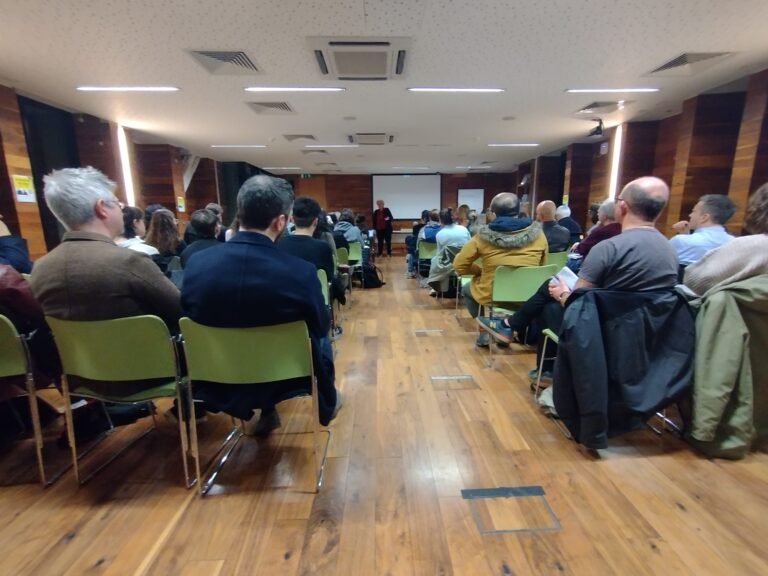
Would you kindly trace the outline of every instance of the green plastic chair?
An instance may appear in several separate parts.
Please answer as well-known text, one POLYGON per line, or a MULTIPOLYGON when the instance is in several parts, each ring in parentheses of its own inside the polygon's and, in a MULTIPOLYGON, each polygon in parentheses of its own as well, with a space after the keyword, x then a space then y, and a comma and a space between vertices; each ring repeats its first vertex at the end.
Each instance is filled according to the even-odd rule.
MULTIPOLYGON (((181 392, 181 381, 175 345, 164 322, 158 316, 145 315, 133 317, 100 321, 71 321, 45 317, 53 333, 61 359, 64 375, 62 381, 67 429, 76 479, 80 482, 77 451, 74 434, 71 404, 71 394, 114 403, 139 403, 161 398, 176 398, 179 412, 179 432, 186 486, 191 487, 187 458, 188 446, 181 392), (108 392, 99 384, 110 382, 140 381, 150 379, 164 379, 161 384, 124 396, 118 396, 108 392), (89 384, 71 388, 69 379, 73 376, 88 379, 89 384)), ((155 416, 152 412, 153 424, 81 482, 83 484, 156 427, 155 416)))
POLYGON ((552 265, 556 266, 558 271, 564 267, 567 261, 569 252, 564 251, 562 252, 553 253, 549 252, 546 259, 547 265, 552 265))
MULTIPOLYGON (((350 267, 350 274, 354 274, 354 270, 360 270, 361 285, 364 289, 363 257, 363 252, 361 242, 349 242, 349 249, 348 264, 350 267), (350 263, 354 262, 354 264, 350 263)), ((350 276, 350 287, 352 282, 352 276, 350 276)))
POLYGON ((417 240, 417 249, 418 259, 421 260, 430 259, 437 255, 437 244, 433 242, 428 242, 424 240, 417 240))
POLYGON ((26 343, 27 337, 18 333, 15 327, 7 317, 0 315, 0 378, 23 377, 29 402, 31 418, 33 426, 36 454, 40 481, 45 486, 50 484, 65 471, 62 471, 49 481, 46 477, 42 451, 43 447, 43 440, 36 394, 36 388, 33 376, 33 368, 32 359, 26 343))
POLYGON ((329 284, 326 272, 322 269, 318 269, 317 274, 323 295, 324 301, 326 306, 330 307, 329 288, 329 284))
MULTIPOLYGON (((241 328, 222 328, 205 326, 185 317, 180 320, 191 388, 197 380, 225 384, 259 384, 310 376, 312 384, 311 397, 312 401, 314 453, 316 472, 315 493, 321 488, 331 430, 323 430, 329 435, 322 457, 320 453, 320 428, 317 395, 317 383, 314 373, 311 344, 307 327, 303 321, 299 321, 270 326, 241 328)), ((201 476, 196 423, 192 420, 190 429, 193 456, 201 495, 205 495, 215 483, 215 479, 243 435, 241 429, 236 428, 231 431, 206 471, 205 480, 201 476)))
POLYGON ((347 248, 336 248, 337 265, 348 265, 349 261, 349 253, 347 248))

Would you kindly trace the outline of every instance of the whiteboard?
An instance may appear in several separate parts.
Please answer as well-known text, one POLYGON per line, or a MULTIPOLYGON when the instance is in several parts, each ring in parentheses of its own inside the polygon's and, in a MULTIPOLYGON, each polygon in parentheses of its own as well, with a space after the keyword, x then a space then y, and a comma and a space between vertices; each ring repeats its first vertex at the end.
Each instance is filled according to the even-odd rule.
POLYGON ((469 205, 470 210, 474 210, 479 213, 483 212, 484 208, 483 204, 484 202, 484 189, 458 189, 458 206, 465 204, 469 205))
POLYGON ((441 176, 437 173, 427 175, 373 175, 373 209, 377 209, 376 200, 383 200, 392 213, 394 219, 418 220, 423 210, 440 209, 441 176))

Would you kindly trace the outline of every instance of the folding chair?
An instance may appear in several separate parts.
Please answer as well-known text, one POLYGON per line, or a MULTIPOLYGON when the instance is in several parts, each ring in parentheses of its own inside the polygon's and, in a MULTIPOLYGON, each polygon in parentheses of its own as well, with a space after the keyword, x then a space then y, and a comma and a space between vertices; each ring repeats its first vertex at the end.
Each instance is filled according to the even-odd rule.
POLYGON ((153 423, 81 482, 73 423, 71 394, 91 398, 105 402, 135 404, 162 398, 175 398, 178 404, 180 445, 186 486, 191 487, 195 481, 190 481, 187 459, 188 446, 182 407, 181 386, 182 382, 175 343, 163 321, 158 316, 144 315, 133 317, 100 321, 70 321, 46 317, 60 354, 63 369, 62 390, 64 396, 68 438, 71 449, 75 478, 79 483, 84 484, 131 446, 154 429, 156 424, 155 414, 151 411, 153 423), (103 383, 137 381, 158 380, 153 386, 121 397, 106 390, 103 383), (71 388, 69 379, 73 376, 86 379, 88 383, 71 388))
MULTIPOLYGON (((182 318, 180 322, 188 366, 190 385, 190 407, 192 402, 192 387, 197 380, 225 384, 260 384, 304 377, 309 377, 311 381, 313 451, 316 471, 315 494, 321 488, 331 431, 326 429, 328 436, 324 451, 320 454, 320 433, 318 391, 313 365, 311 343, 306 325, 303 321, 299 321, 271 326, 240 328, 220 328, 201 325, 188 318, 182 318)), ((190 429, 193 456, 201 495, 205 495, 214 484, 216 478, 243 435, 242 430, 236 427, 230 432, 206 471, 205 480, 201 474, 196 423, 192 420, 190 429)))
POLYGON ((364 289, 363 253, 361 242, 349 242, 348 264, 350 267, 350 287, 352 282, 352 278, 354 271, 359 269, 361 277, 361 285, 364 289), (356 264, 349 264, 354 261, 356 264))
POLYGON ((317 274, 326 307, 328 308, 331 320, 331 327, 329 336, 332 346, 335 346, 335 328, 336 326, 334 312, 330 296, 331 285, 328 281, 326 272, 322 269, 318 269, 317 274))
MULTIPOLYGON (((342 247, 336 249, 336 258, 335 265, 338 272, 338 265, 349 266, 349 253, 347 249, 342 247)), ((347 272, 342 275, 346 277, 346 288, 350 294, 350 306, 351 304, 352 284, 350 272, 347 272)), ((339 309, 341 312, 341 307, 339 304, 339 309)))
POLYGON ((417 271, 420 281, 420 287, 423 288, 427 286, 425 277, 421 273, 421 260, 430 260, 437 255, 437 244, 434 242, 428 242, 425 240, 421 239, 417 241, 417 250, 416 248, 417 259, 416 263, 417 271))

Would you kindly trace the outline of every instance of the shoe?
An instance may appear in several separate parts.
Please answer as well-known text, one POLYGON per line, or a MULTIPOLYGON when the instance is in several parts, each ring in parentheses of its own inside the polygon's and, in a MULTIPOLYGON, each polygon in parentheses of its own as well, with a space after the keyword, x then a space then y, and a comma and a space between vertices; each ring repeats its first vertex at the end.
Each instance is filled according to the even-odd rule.
POLYGON ((279 415, 276 409, 274 408, 268 411, 262 410, 259 420, 255 424, 247 433, 249 435, 264 438, 268 437, 271 433, 274 430, 281 427, 281 423, 279 415))
POLYGON ((414 272, 408 272, 407 274, 407 278, 411 279, 415 279, 416 277, 416 273, 414 272))
POLYGON ((343 329, 341 326, 337 325, 336 325, 333 330, 333 333, 334 337, 338 337, 342 335, 343 333, 343 329))
POLYGON ((434 289, 431 289, 429 295, 431 297, 436 298, 438 294, 434 289))
MULTIPOLYGON (((551 385, 553 381, 553 376, 552 372, 544 371, 542 375, 540 383, 540 387, 543 388, 547 387, 551 385)), ((536 383, 538 376, 538 369, 534 368, 528 372, 528 377, 531 383, 531 387, 535 389, 536 383)))
MULTIPOLYGON (((195 423, 200 424, 207 422, 207 412, 203 403, 198 401, 194 401, 195 423)), ((179 422, 178 417, 178 408, 174 399, 174 405, 164 413, 165 418, 174 424, 178 425, 179 422)), ((186 404, 184 409, 186 413, 186 404)))
POLYGON ((503 318, 496 318, 478 317, 478 320, 492 332, 508 341, 512 340, 513 333, 510 327, 503 324, 503 318))
POLYGON ((475 347, 481 347, 485 348, 489 347, 490 343, 490 334, 487 332, 481 332, 478 336, 475 343, 475 347))

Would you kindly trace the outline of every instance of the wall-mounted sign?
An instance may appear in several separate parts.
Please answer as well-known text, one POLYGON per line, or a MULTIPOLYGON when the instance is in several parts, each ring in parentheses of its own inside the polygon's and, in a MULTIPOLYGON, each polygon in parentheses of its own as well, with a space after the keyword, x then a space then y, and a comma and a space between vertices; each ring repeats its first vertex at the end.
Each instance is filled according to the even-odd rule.
POLYGON ((177 196, 177 212, 185 213, 185 197, 181 196, 177 196))
POLYGON ((14 188, 17 202, 36 202, 36 198, 33 181, 32 177, 17 175, 13 175, 12 178, 14 188))

